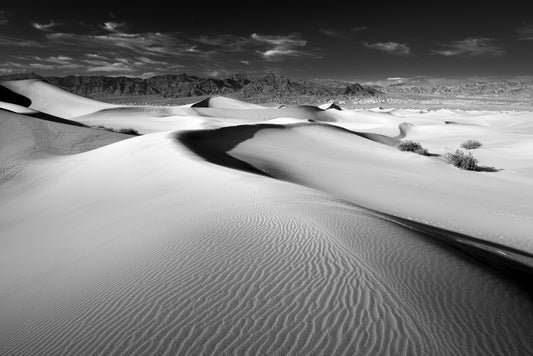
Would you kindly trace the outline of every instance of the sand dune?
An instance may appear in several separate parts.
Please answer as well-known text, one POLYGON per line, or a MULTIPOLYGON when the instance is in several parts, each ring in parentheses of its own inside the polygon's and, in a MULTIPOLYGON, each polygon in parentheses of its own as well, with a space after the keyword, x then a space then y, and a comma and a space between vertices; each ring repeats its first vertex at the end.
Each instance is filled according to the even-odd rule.
MULTIPOLYGON (((531 270, 532 182, 525 172, 529 167, 526 115, 511 116, 524 130, 520 133, 498 126, 481 125, 491 114, 438 113, 401 111, 379 112, 293 107, 278 109, 228 106, 241 104, 224 99, 207 107, 142 107, 94 109, 91 105, 74 119, 87 124, 102 123, 152 132, 138 137, 53 122, 21 114, 0 111, 0 261, 0 355, 208 355, 219 354, 292 355, 521 355, 533 353, 533 302, 528 285, 498 271, 494 263, 527 277, 531 270), (470 116, 474 117, 467 133, 486 139, 485 153, 510 151, 524 155, 500 167, 505 170, 494 173, 460 171, 436 157, 425 157, 399 151, 393 146, 400 137, 419 139, 437 151, 458 142, 470 116), (443 119, 460 122, 455 125, 445 124, 443 119)), ((55 114, 70 112, 60 107, 55 114)))
POLYGON ((481 274, 481 268, 425 241, 422 236, 316 191, 254 175, 249 175, 206 164, 189 155, 166 133, 135 138, 50 163, 54 170, 40 167, 28 178, 40 176, 30 191, 1 202, 4 247, 0 253, 2 285, 11 293, 2 296, 2 320, 6 320, 0 351, 5 354, 188 354, 239 353, 354 354, 419 354, 431 349, 433 354, 459 353, 467 348, 471 354, 497 354, 530 350, 528 331, 519 327, 533 322, 523 310, 532 306, 524 294, 495 275, 481 274), (31 217, 25 225, 11 223, 22 214, 31 217), (489 335, 472 344, 473 336, 489 335), (43 210, 44 203, 53 200, 55 204, 43 210), (66 190, 69 197, 56 199, 66 190), (102 170, 103 162, 114 162, 102 170))
MULTIPOLYGON (((511 170, 512 165, 497 167, 505 170, 496 174, 467 172, 459 170, 437 158, 425 157, 399 151, 395 148, 340 131, 326 130, 322 127, 312 126, 301 126, 290 130, 266 129, 256 133, 252 139, 243 142, 230 151, 230 155, 262 170, 266 169, 283 178, 323 190, 363 206, 475 236, 479 236, 533 252, 533 244, 529 234, 533 229, 533 211, 530 205, 517 203, 523 201, 533 201, 533 182, 511 170)), ((532 165, 526 161, 523 165, 532 165)))
POLYGON ((259 109, 264 108, 263 106, 234 99, 225 97, 210 97, 190 105, 190 107, 204 107, 219 108, 242 109, 259 109))
POLYGON ((10 102, 6 102, 0 101, 0 109, 1 109, 12 112, 24 114, 33 114, 38 113, 38 111, 31 109, 27 107, 15 104, 10 102))
POLYGON ((66 119, 70 119, 74 117, 84 115, 107 108, 115 107, 116 106, 81 97, 68 92, 40 80, 31 79, 29 80, 7 81, 1 83, 2 86, 14 92, 27 98, 31 101, 30 108, 51 115, 66 119))

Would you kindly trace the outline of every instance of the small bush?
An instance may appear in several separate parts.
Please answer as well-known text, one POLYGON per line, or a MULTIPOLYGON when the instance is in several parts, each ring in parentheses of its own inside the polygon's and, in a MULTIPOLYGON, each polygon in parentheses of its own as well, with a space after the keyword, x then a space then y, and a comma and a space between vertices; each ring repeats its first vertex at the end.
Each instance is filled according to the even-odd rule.
POLYGON ((448 162, 461 169, 468 170, 476 170, 477 166, 478 160, 473 157, 471 153, 466 153, 459 149, 454 152, 444 154, 444 157, 448 162))
POLYGON ((136 130, 131 128, 122 128, 117 131, 119 133, 132 135, 136 135, 137 136, 141 134, 136 130))
POLYGON ((465 149, 476 149, 482 146, 482 144, 480 141, 472 139, 469 139, 461 144, 461 147, 465 149))
POLYGON ((421 147, 421 148, 416 149, 414 152, 420 155, 427 156, 429 156, 429 152, 428 149, 424 148, 421 147))
POLYGON ((397 146, 397 148, 401 151, 413 152, 422 155, 427 156, 429 155, 429 151, 425 148, 422 147, 420 143, 412 141, 401 141, 397 146))
POLYGON ((132 135, 139 136, 140 134, 138 131, 132 128, 122 128, 117 130, 117 129, 107 127, 102 125, 97 125, 99 126, 92 126, 92 127, 97 129, 104 130, 117 133, 132 135))

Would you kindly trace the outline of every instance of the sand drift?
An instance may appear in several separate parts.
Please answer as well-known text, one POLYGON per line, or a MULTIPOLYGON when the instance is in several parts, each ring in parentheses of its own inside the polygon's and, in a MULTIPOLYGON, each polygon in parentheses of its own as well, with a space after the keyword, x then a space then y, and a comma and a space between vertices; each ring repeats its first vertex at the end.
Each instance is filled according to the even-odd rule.
POLYGON ((533 355, 532 255, 533 251, 533 114, 529 112, 382 110, 346 110, 332 105, 268 108, 220 97, 177 107, 149 106, 116 106, 76 96, 36 79, 1 83, 0 94, 0 355, 210 355, 217 354, 286 355, 533 355), (481 166, 496 168, 492 171, 460 171, 440 157, 472 137, 484 145, 473 151, 481 166), (418 141, 432 153, 428 157, 400 151, 395 146, 405 139, 418 141), (132 128, 145 135, 136 137, 96 128, 132 128))

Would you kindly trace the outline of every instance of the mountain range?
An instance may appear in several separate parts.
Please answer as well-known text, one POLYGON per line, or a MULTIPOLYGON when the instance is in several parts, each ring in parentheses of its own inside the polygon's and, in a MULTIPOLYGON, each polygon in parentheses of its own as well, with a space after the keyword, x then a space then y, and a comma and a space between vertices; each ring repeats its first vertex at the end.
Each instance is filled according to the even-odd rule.
POLYGON ((0 76, 0 81, 23 79, 41 79, 70 92, 87 97, 96 98, 140 97, 145 96, 160 98, 182 98, 221 95, 251 100, 255 102, 304 103, 335 101, 341 103, 376 103, 421 97, 468 98, 504 98, 530 101, 533 97, 533 81, 496 80, 492 81, 456 81, 429 79, 421 77, 409 78, 390 78, 393 80, 362 84, 345 81, 313 81, 287 78, 278 74, 270 73, 264 76, 254 77, 243 74, 237 74, 223 78, 204 78, 187 74, 175 74, 159 75, 147 78, 137 78, 121 76, 80 76, 70 75, 62 77, 52 76, 41 76, 33 73, 0 76))
POLYGON ((384 93, 389 94, 428 95, 436 96, 453 97, 465 97, 469 98, 478 97, 510 97, 520 99, 531 99, 533 96, 533 82, 525 80, 521 81, 515 80, 458 81, 418 78, 399 78, 396 80, 392 80, 388 83, 381 83, 372 85, 372 87, 384 93))
POLYGON ((165 98, 175 98, 214 95, 225 95, 246 98, 253 98, 262 97, 266 99, 278 99, 281 103, 284 98, 313 97, 323 100, 345 98, 345 99, 372 98, 383 94, 372 87, 349 82, 331 81, 322 83, 304 80, 294 80, 272 73, 266 75, 262 77, 250 77, 241 73, 224 78, 203 78, 188 74, 166 75, 159 75, 144 79, 121 76, 117 77, 99 76, 85 76, 43 77, 32 73, 0 77, 0 81, 5 80, 28 79, 36 78, 41 79, 70 92, 87 97, 118 96, 157 96, 165 98))

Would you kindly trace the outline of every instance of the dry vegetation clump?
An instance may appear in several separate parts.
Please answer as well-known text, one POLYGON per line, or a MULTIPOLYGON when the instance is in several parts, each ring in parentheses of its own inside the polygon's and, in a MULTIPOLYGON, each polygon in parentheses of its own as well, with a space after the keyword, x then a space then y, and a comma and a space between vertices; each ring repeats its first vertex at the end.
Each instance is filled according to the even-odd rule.
POLYGON ((141 134, 136 130, 132 128, 126 128, 116 129, 107 127, 102 125, 97 125, 99 126, 93 126, 94 128, 108 131, 118 133, 136 136, 140 136, 141 134))
POLYGON ((403 141, 398 144, 397 148, 401 151, 413 152, 422 155, 427 156, 429 155, 429 151, 425 148, 422 147, 420 143, 412 141, 406 140, 408 141, 403 141))
POLYGON ((477 161, 470 152, 466 153, 463 151, 458 149, 454 152, 449 152, 444 155, 445 160, 457 167, 461 169, 475 171, 477 168, 478 159, 477 161))
POLYGON ((461 148, 468 149, 476 149, 482 146, 482 144, 480 141, 473 139, 469 139, 461 144, 461 148))

